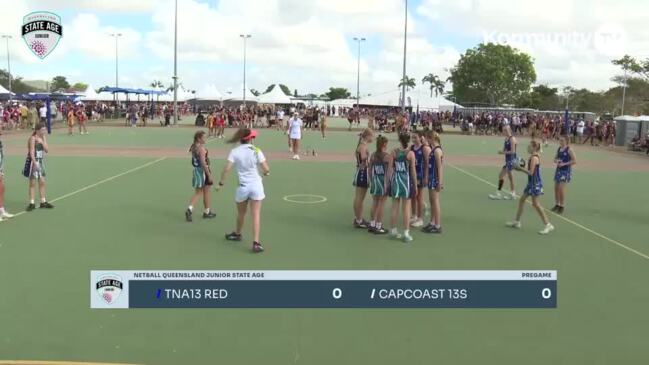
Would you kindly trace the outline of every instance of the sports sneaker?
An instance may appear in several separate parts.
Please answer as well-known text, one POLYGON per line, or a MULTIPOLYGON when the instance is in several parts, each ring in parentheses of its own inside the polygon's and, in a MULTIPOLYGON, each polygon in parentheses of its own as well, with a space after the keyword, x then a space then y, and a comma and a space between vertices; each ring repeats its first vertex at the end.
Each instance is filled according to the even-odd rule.
POLYGON ((415 223, 417 220, 415 217, 411 217, 410 221, 409 219, 409 224, 411 225, 415 223))
POLYGON ((431 223, 428 223, 428 224, 424 226, 421 230, 422 232, 427 233, 431 233, 428 231, 434 227, 435 226, 431 223))
POLYGON ((193 220, 192 215, 192 211, 188 209, 187 209, 185 213, 185 217, 187 222, 192 222, 193 220))
POLYGON ((255 253, 260 253, 264 251, 264 249, 262 245, 258 242, 253 242, 252 251, 255 253))
POLYGON ((0 214, 0 218, 9 219, 14 217, 14 215, 9 213, 5 211, 1 216, 0 214))
POLYGON ((401 240, 403 236, 400 233, 396 232, 390 232, 390 237, 396 240, 401 240))
POLYGON ((551 209, 552 212, 557 212, 559 209, 559 207, 560 206, 556 205, 552 208, 551 209))
POLYGON ((233 232, 229 234, 228 234, 225 236, 226 240, 231 241, 241 241, 242 239, 242 235, 240 234, 235 233, 237 232, 233 232))
POLYGON ((376 235, 384 235, 388 233, 389 232, 382 227, 380 228, 375 228, 374 232, 372 232, 376 235))
POLYGON ((409 243, 413 241, 412 235, 411 237, 409 234, 405 234, 407 235, 403 235, 403 240, 405 243, 409 243))
POLYGON ((542 229, 544 230, 539 231, 539 234, 544 235, 548 234, 554 230, 555 229, 553 225, 549 223, 542 229))
POLYGON ((35 204, 31 203, 31 205, 30 203, 26 209, 26 211, 30 212, 31 211, 35 210, 36 208, 35 204))
POLYGON ((39 208, 50 209, 54 208, 54 206, 48 202, 44 202, 40 204, 39 208))
POLYGON ((502 195, 501 191, 498 191, 494 194, 490 194, 489 197, 492 200, 501 200, 503 199, 503 195, 502 195))
POLYGON ((371 227, 371 225, 368 229, 368 233, 375 233, 376 229, 375 227, 371 227))
POLYGON ((508 222, 507 221, 506 226, 511 228, 520 229, 522 226, 521 222, 517 221, 511 221, 513 222, 508 222))
POLYGON ((502 195, 502 199, 505 200, 512 200, 516 199, 516 197, 515 193, 506 193, 502 195))
POLYGON ((300 156, 299 155, 295 155, 294 158, 296 160, 300 160, 300 156))
POLYGON ((211 211, 208 213, 203 213, 203 219, 211 219, 216 217, 216 213, 215 213, 211 211))
POLYGON ((440 227, 434 226, 432 226, 428 233, 435 234, 440 234, 442 233, 442 229, 440 225, 440 227))
POLYGON ((5 218, 4 220, 4 218, 0 216, 0 222, 2 222, 6 220, 5 218))
POLYGON ((420 228, 424 226, 424 223, 422 219, 419 219, 412 223, 411 222, 411 227, 418 228, 420 228))
POLYGON ((354 220, 353 224, 355 228, 364 229, 368 229, 369 227, 369 223, 365 220, 364 219, 359 222, 355 220, 354 220))
POLYGON ((563 206, 559 206, 556 212, 556 213, 561 215, 562 214, 564 213, 564 208, 563 206))

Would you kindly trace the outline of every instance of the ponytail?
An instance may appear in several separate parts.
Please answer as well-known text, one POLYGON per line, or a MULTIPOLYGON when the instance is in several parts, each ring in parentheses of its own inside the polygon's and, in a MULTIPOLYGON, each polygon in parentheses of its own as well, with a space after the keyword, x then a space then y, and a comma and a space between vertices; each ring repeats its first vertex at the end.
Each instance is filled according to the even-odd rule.
POLYGON ((238 142, 243 144, 248 142, 248 141, 244 139, 251 134, 251 130, 247 128, 239 128, 233 135, 231 138, 226 141, 227 143, 231 144, 236 143, 238 142))

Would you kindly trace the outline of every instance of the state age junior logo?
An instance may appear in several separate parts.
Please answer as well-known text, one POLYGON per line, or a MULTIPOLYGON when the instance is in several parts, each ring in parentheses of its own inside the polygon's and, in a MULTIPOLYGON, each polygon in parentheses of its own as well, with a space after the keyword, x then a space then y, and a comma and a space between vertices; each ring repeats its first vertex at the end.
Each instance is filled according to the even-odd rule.
POLYGON ((122 280, 120 276, 112 274, 100 276, 97 280, 96 285, 96 289, 97 293, 102 300, 107 304, 113 304, 117 300, 121 293, 123 288, 122 280))
POLYGON ((22 32, 22 36, 30 50, 38 57, 43 59, 51 53, 56 47, 63 34, 61 22, 61 17, 53 13, 45 11, 38 11, 27 14, 23 19, 22 32))

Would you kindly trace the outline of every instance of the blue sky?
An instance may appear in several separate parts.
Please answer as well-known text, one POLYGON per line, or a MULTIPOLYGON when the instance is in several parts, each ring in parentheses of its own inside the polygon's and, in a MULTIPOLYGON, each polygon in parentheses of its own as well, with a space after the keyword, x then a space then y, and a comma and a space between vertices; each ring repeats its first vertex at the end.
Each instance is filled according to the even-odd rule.
MULTIPOLYGON (((376 93, 394 89, 400 77, 403 35, 403 0, 179 0, 179 76, 186 89, 200 90, 212 85, 223 92, 239 88, 242 82, 242 43, 237 34, 253 33, 248 50, 249 87, 262 90, 269 84, 281 82, 301 92, 321 93, 331 86, 341 86, 356 91, 356 45, 352 38, 358 34, 368 39, 362 46, 361 69, 362 93, 376 93)), ((459 0, 452 2, 437 0, 409 0, 409 31, 408 74, 418 80, 431 71, 444 77, 462 53, 489 37, 514 44, 535 58, 539 82, 556 86, 571 85, 578 87, 604 88, 610 85, 610 77, 617 72, 609 60, 624 52, 640 54, 649 52, 644 27, 639 31, 635 24, 644 24, 641 18, 625 12, 625 8, 635 6, 633 1, 602 1, 595 5, 581 0, 568 1, 550 0, 540 3, 499 0, 459 0), (575 17, 581 13, 581 6, 589 6, 589 18, 574 22, 575 17), (618 36, 613 44, 599 35, 611 33, 618 36), (565 37, 578 34, 577 41, 566 42, 565 37)), ((88 82, 97 87, 114 84, 114 40, 106 34, 117 31, 125 34, 120 39, 120 86, 146 87, 153 79, 170 84, 173 70, 173 0, 16 0, 16 5, 0 16, 0 33, 14 35, 10 45, 13 72, 28 79, 47 79, 60 74, 72 81, 88 82), (56 50, 44 60, 39 60, 28 51, 19 34, 23 14, 38 10, 47 10, 60 14, 63 20, 64 36, 56 50)))

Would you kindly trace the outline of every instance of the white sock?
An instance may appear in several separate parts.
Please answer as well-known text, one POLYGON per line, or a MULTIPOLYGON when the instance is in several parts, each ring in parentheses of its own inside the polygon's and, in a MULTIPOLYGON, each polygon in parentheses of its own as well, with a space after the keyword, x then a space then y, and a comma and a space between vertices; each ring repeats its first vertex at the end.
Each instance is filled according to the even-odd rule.
POLYGON ((193 212, 193 207, 191 204, 189 207, 188 205, 188 210, 191 212, 193 212))
POLYGON ((390 231, 390 233, 394 235, 398 234, 397 228, 392 228, 390 231))
POLYGON ((370 226, 374 228, 375 226, 376 228, 376 223, 373 219, 370 223, 370 226))
POLYGON ((409 236, 410 234, 409 235, 409 230, 404 230, 404 234, 405 236, 409 236))
POLYGON ((30 202, 30 204, 35 204, 35 203, 34 199, 31 199, 30 202))
POLYGON ((41 203, 45 203, 46 202, 46 198, 41 197, 43 198, 41 198, 41 203))
POLYGON ((205 214, 209 214, 210 213, 210 209, 208 208, 207 207, 204 211, 205 214))
POLYGON ((4 207, 0 207, 0 215, 4 214, 5 212, 5 211, 4 207))
POLYGON ((382 224, 381 222, 377 222, 375 228, 380 230, 382 228, 382 224))

